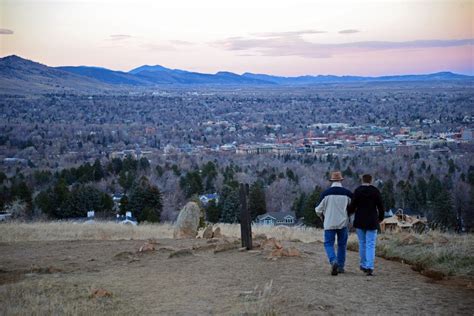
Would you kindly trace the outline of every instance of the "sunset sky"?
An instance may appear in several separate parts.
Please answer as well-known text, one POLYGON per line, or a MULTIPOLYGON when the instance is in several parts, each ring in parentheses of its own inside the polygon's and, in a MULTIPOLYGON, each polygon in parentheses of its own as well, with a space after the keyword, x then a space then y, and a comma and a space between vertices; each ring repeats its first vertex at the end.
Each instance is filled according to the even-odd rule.
POLYGON ((88 65, 126 71, 144 64, 211 73, 223 70, 239 73, 249 72, 291 76, 308 74, 369 75, 424 73, 447 71, 474 75, 474 23, 473 18, 474 0, 404 1, 378 0, 374 1, 256 0, 134 0, 0 0, 0 56, 14 54, 52 66, 67 65, 88 65))

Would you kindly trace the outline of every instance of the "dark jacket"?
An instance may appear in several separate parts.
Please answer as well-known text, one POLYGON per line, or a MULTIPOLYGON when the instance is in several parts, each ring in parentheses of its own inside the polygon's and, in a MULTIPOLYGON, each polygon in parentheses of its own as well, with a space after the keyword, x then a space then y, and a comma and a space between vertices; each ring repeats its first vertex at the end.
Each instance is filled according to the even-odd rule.
POLYGON ((353 227, 366 230, 374 230, 378 228, 378 223, 384 219, 384 209, 381 195, 379 190, 375 187, 371 185, 361 185, 355 190, 352 201, 348 208, 350 214, 355 212, 355 217, 353 227))

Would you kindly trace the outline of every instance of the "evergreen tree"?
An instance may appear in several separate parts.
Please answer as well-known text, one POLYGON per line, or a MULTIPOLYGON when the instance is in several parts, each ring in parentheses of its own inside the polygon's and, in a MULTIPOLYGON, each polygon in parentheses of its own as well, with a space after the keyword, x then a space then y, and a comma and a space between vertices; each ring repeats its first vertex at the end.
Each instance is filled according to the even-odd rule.
POLYGON ((10 191, 8 187, 4 185, 1 185, 0 188, 0 211, 3 211, 6 206, 10 201, 10 191))
POLYGON ((131 190, 129 197, 128 210, 132 211, 138 221, 142 221, 159 222, 162 209, 162 198, 161 193, 157 187, 151 184, 146 177, 142 177, 141 179, 134 184, 131 190))
POLYGON ((3 184, 3 181, 4 183, 7 179, 8 181, 8 178, 6 174, 4 172, 0 171, 0 184, 3 184))
POLYGON ((92 210, 99 213, 103 213, 105 215, 111 215, 112 213, 113 202, 110 196, 90 186, 81 186, 76 187, 71 191, 66 200, 61 207, 61 211, 59 215, 60 218, 82 217, 86 216, 87 212, 92 210))
POLYGON ((289 168, 287 168, 286 171, 286 175, 289 180, 292 181, 296 182, 297 180, 297 178, 293 171, 289 168))
POLYGON ((30 189, 24 180, 15 180, 12 185, 11 190, 11 198, 12 200, 17 199, 23 201, 31 208, 32 204, 32 193, 30 189))
POLYGON ((390 179, 385 182, 384 183, 381 192, 383 203, 386 209, 391 209, 395 208, 395 202, 394 185, 392 179, 390 179))
POLYGON ((155 169, 158 176, 159 177, 161 177, 163 175, 164 171, 164 169, 159 165, 157 165, 155 169))
POLYGON ((131 188, 135 180, 136 176, 134 172, 132 171, 127 171, 124 169, 122 169, 121 173, 120 171, 118 182, 120 185, 124 190, 126 192, 131 188))
POLYGON ((49 210, 52 211, 48 214, 56 218, 61 218, 61 208, 64 203, 65 203, 69 196, 70 192, 68 188, 64 179, 60 179, 56 184, 52 191, 50 196, 52 200, 50 204, 52 208, 49 210))
POLYGON ((174 174, 179 177, 181 175, 181 171, 177 165, 175 164, 173 164, 171 168, 174 174))
POLYGON ((228 185, 225 185, 222 192, 221 197, 219 200, 219 207, 221 210, 221 216, 220 221, 226 223, 237 223, 240 218, 240 206, 239 193, 238 188, 232 187, 228 185))
POLYGON ((138 165, 138 161, 133 158, 132 156, 128 155, 127 156, 122 162, 122 170, 126 171, 130 171, 134 172, 137 171, 138 165))
POLYGON ((454 228, 456 224, 456 214, 453 207, 452 199, 451 195, 447 189, 442 188, 437 197, 430 201, 429 207, 431 207, 432 215, 432 222, 436 224, 438 227, 450 229, 454 228))
POLYGON ((149 161, 146 157, 142 157, 141 159, 140 157, 139 164, 139 169, 144 171, 148 171, 150 169, 150 165, 149 161))
POLYGON ((121 172, 123 165, 122 160, 118 158, 113 158, 108 165, 107 169, 108 169, 109 172, 117 175, 118 174, 121 172))
POLYGON ((129 201, 128 196, 124 194, 121 198, 119 204, 120 204, 119 209, 121 215, 125 215, 126 211, 127 211, 129 206, 128 205, 129 201))
POLYGON ((453 206, 452 198, 449 192, 442 184, 440 180, 436 177, 432 175, 428 183, 427 197, 428 219, 433 223, 439 227, 444 228, 453 228, 456 223, 456 215, 453 206))
POLYGON ((323 223, 321 219, 316 215, 315 208, 320 202, 320 196, 322 192, 322 189, 318 186, 317 186, 312 193, 308 196, 304 205, 303 212, 304 219, 303 220, 304 224, 308 226, 313 226, 322 228, 323 227, 323 223))
POLYGON ((351 177, 353 176, 353 172, 351 168, 350 167, 349 165, 343 172, 342 171, 344 177, 351 177))
POLYGON ((202 170, 202 179, 204 179, 204 188, 205 192, 211 192, 215 191, 214 182, 218 174, 217 169, 215 165, 212 161, 208 161, 203 167, 202 170))
POLYGON ((95 181, 100 181, 103 177, 104 179, 105 174, 100 161, 99 159, 96 159, 93 166, 93 176, 95 181))
POLYGON ((474 166, 469 166, 467 177, 467 182, 473 186, 474 186, 474 166))
POLYGON ((188 172, 185 177, 181 177, 180 182, 180 186, 183 191, 184 192, 186 197, 188 198, 195 194, 200 194, 203 192, 203 188, 202 179, 198 170, 190 172, 188 172))
POLYGON ((266 213, 266 203, 265 192, 261 181, 256 181, 250 186, 249 193, 249 203, 248 201, 252 221, 256 219, 257 216, 261 215, 266 213))
POLYGON ((221 216, 221 211, 217 204, 216 204, 215 200, 210 200, 206 207, 205 212, 206 210, 206 215, 207 221, 211 222, 212 223, 217 223, 219 220, 221 216))
POLYGON ((303 210, 306 202, 306 195, 303 191, 298 197, 296 197, 291 208, 292 211, 296 213, 295 214, 296 218, 300 218, 304 216, 303 214, 303 210))

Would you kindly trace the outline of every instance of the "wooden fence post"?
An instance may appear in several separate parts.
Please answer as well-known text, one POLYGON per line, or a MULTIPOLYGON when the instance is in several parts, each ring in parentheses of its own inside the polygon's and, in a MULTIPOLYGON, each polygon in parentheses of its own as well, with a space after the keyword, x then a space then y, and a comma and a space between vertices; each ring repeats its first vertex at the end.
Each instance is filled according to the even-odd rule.
POLYGON ((248 250, 252 250, 252 238, 251 223, 251 219, 250 212, 248 208, 247 199, 249 188, 248 184, 240 184, 240 207, 241 205, 240 213, 241 235, 242 247, 244 247, 248 250))

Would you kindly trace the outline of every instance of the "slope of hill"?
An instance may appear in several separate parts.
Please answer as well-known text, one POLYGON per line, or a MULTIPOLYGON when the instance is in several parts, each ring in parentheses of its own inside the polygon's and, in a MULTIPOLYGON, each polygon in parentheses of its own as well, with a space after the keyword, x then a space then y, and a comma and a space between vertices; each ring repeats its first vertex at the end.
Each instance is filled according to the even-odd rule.
POLYGON ((158 66, 143 66, 132 70, 128 73, 132 73, 137 77, 142 78, 156 84, 184 84, 225 85, 250 85, 275 84, 270 82, 256 78, 249 78, 230 72, 219 72, 215 74, 209 74, 185 71, 186 70, 170 69, 156 65, 158 66))
POLYGON ((108 89, 109 87, 101 84, 100 82, 92 78, 88 78, 58 69, 57 69, 12 55, 0 59, 0 93, 38 93, 53 91, 65 91, 72 90, 94 91, 108 89))
POLYGON ((311 76, 285 77, 262 74, 245 73, 241 76, 245 77, 267 81, 278 84, 289 85, 306 85, 326 83, 338 83, 361 82, 388 82, 423 81, 464 80, 474 80, 474 77, 470 76, 457 74, 450 72, 437 72, 439 73, 416 75, 402 75, 386 76, 374 77, 352 76, 343 76, 325 75, 311 76))
POLYGON ((119 71, 115 71, 104 68, 98 67, 94 67, 80 66, 76 67, 68 66, 63 66, 54 68, 67 72, 90 78, 109 84, 137 85, 147 85, 151 83, 138 77, 132 74, 119 71))

